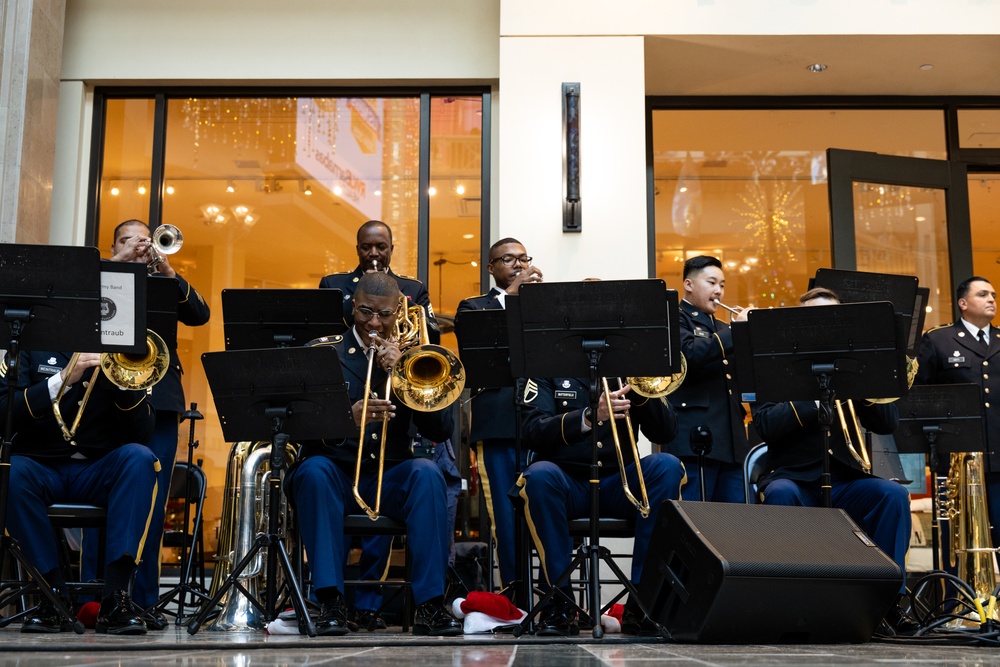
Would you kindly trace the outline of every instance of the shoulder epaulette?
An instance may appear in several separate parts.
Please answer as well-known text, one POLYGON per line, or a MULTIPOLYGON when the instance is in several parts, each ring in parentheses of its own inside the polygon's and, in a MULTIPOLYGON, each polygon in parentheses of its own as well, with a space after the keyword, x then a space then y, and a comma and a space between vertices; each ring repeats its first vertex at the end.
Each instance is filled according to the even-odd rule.
POLYGON ((396 274, 396 277, 399 278, 412 281, 418 283, 422 282, 418 279, 419 278, 397 274, 396 274))
POLYGON ((950 322, 948 323, 939 325, 931 328, 925 331, 925 334, 942 329, 947 328, 954 326, 954 322, 950 322))

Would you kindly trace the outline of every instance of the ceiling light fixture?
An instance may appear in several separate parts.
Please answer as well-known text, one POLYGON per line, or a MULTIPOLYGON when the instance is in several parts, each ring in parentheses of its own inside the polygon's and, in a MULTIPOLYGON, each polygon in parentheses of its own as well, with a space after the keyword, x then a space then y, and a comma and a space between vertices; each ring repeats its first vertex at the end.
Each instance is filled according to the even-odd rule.
POLYGON ((923 71, 929 71, 933 69, 935 65, 931 64, 924 64, 920 65, 919 69, 923 71))
POLYGON ((235 193, 237 188, 236 187, 233 181, 234 180, 229 180, 226 187, 226 192, 231 193, 235 193))
POLYGON ((304 186, 303 193, 304 195, 309 196, 313 194, 313 192, 310 185, 308 183, 304 186))
POLYGON ((826 64, 818 63, 814 63, 805 68, 810 72, 815 73, 819 73, 824 71, 829 68, 826 64))

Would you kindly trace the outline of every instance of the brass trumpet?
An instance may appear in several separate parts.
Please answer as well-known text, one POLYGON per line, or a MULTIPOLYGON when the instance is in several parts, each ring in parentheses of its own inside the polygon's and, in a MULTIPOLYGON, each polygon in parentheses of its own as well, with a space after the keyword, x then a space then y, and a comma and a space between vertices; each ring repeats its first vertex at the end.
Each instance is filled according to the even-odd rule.
POLYGON ((151 275, 155 273, 159 264, 165 260, 164 256, 176 253, 183 246, 183 235, 176 226, 169 224, 164 224, 157 227, 151 237, 148 251, 147 272, 151 275))
MULTIPOLYGON (((399 303, 400 315, 396 321, 396 329, 393 340, 404 352, 394 365, 387 377, 383 395, 387 400, 393 392, 403 404, 415 411, 430 412, 448 407, 459 397, 464 388, 465 374, 463 365, 450 350, 441 346, 430 344, 424 308, 418 304, 407 309, 406 297, 401 296, 399 303)), ((369 506, 361 496, 359 486, 363 455, 363 444, 368 415, 368 401, 371 395, 371 376, 376 349, 373 343, 368 350, 368 365, 364 389, 359 444, 356 462, 353 489, 354 498, 372 521, 379 517, 388 420, 383 418, 378 466, 376 499, 374 507, 369 506)))
POLYGON ((722 303, 719 299, 713 299, 713 302, 720 307, 724 308, 732 314, 738 316, 746 309, 740 306, 731 307, 727 305, 722 303))
MULTIPOLYGON (((64 381, 52 403, 54 415, 66 442, 73 442, 83 413, 100 371, 114 384, 122 389, 131 390, 149 389, 163 378, 169 365, 169 352, 162 337, 152 330, 147 330, 147 349, 145 355, 134 355, 123 353, 103 353, 98 367, 94 369, 72 424, 68 428, 61 413, 60 403, 68 385, 64 381)), ((70 375, 78 362, 80 354, 74 352, 66 368, 66 378, 70 375)))

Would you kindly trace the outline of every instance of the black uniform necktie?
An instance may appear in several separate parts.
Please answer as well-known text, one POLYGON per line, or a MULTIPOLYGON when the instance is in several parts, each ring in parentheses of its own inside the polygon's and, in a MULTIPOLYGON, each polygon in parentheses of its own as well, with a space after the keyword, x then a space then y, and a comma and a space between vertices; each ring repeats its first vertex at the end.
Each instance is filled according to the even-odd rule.
POLYGON ((986 336, 984 330, 979 330, 978 335, 978 340, 985 350, 989 350, 989 343, 986 336))

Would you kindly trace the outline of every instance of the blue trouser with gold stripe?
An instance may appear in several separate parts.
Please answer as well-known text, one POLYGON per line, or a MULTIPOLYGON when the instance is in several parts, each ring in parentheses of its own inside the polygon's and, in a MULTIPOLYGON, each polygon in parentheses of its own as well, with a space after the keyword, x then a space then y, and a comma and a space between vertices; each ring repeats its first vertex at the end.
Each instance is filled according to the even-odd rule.
POLYGON ((24 456, 12 456, 8 499, 7 530, 18 542, 29 561, 43 574, 60 567, 56 539, 47 515, 47 506, 58 503, 92 504, 107 507, 105 562, 112 563, 125 556, 138 560, 147 535, 156 489, 158 461, 145 445, 127 444, 109 452, 101 458, 81 460, 66 458, 42 461, 24 456))
MULTIPOLYGON (((445 481, 440 469, 434 461, 416 458, 401 462, 384 471, 380 513, 404 522, 413 559, 411 586, 415 602, 419 604, 444 594, 450 532, 452 528, 448 523, 445 481)), ((344 518, 346 514, 360 511, 353 497, 352 480, 332 459, 324 456, 311 456, 298 463, 285 479, 285 490, 297 513, 299 529, 308 559, 315 589, 336 588, 343 593, 345 549, 344 518)), ((365 501, 372 505, 376 494, 376 474, 362 474, 358 487, 365 501)))
MULTIPOLYGON (((567 570, 573 555, 565 547, 569 539, 568 520, 590 516, 589 484, 587 480, 572 476, 554 462, 538 461, 530 465, 522 474, 520 496, 525 502, 525 517, 543 565, 544 576, 549 584, 555 581, 567 570)), ((649 517, 643 519, 624 493, 620 473, 600 479, 600 514, 604 517, 634 519, 636 523, 631 572, 631 582, 639 583, 646 553, 660 507, 665 500, 680 498, 681 484, 685 477, 684 469, 679 460, 671 454, 657 453, 642 458, 641 465, 651 510, 649 517)), ((638 497, 639 486, 634 463, 625 469, 631 491, 638 497)))
MULTIPOLYGON (((477 443, 476 447, 479 476, 491 522, 502 586, 506 586, 515 581, 517 577, 515 555, 517 546, 514 541, 516 513, 514 504, 508 494, 517 481, 516 445, 513 439, 488 439, 477 443)), ((522 451, 521 470, 526 466, 524 461, 526 452, 522 451)))

